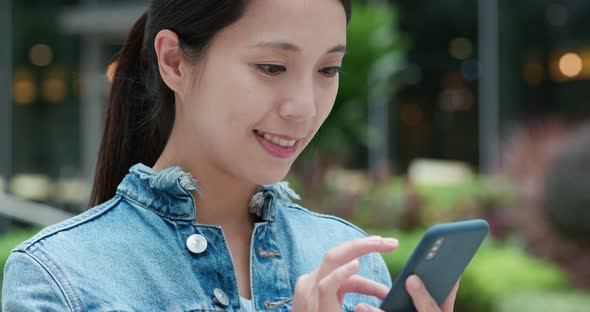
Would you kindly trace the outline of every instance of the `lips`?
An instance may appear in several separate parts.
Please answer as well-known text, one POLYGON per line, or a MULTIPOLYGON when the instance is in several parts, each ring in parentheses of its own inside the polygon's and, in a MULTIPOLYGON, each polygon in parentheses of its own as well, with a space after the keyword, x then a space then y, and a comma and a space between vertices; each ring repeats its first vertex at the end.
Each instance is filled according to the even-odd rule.
POLYGON ((255 133, 262 138, 274 144, 284 147, 291 147, 295 145, 297 143, 298 139, 294 139, 290 137, 286 136, 281 136, 273 134, 267 133, 257 130, 255 130, 255 133))
POLYGON ((284 147, 288 147, 292 146, 302 139, 303 137, 304 136, 295 137, 297 136, 282 135, 265 132, 258 130, 254 130, 255 133, 259 136, 265 139, 274 144, 279 145, 284 147))
POLYGON ((301 137, 296 137, 265 132, 260 130, 254 130, 254 133, 258 141, 265 150, 273 156, 281 158, 288 158, 294 155, 297 151, 301 137))

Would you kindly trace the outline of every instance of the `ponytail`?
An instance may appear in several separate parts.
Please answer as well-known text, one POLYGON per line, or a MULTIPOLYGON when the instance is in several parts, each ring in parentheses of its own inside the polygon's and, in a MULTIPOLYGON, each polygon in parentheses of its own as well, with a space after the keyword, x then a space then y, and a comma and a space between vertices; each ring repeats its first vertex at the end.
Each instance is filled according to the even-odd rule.
POLYGON ((146 12, 133 26, 118 56, 116 70, 111 87, 103 136, 99 152, 94 183, 89 205, 95 206, 109 199, 114 196, 116 188, 133 164, 140 162, 148 166, 153 166, 163 150, 170 134, 174 118, 174 94, 162 81, 157 70, 157 62, 155 58, 155 51, 145 43, 154 40, 147 40, 145 31, 148 18, 146 12))

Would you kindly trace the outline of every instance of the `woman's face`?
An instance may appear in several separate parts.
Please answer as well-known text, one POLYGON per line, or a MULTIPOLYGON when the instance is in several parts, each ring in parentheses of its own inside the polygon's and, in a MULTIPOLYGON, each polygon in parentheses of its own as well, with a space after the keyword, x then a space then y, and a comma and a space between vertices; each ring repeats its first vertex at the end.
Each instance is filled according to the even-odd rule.
POLYGON ((201 159, 230 175, 257 184, 272 183, 283 179, 296 158, 311 140, 332 109, 337 92, 339 79, 338 70, 341 65, 346 43, 346 16, 340 0, 254 0, 249 2, 244 17, 216 35, 198 69, 198 75, 189 89, 183 94, 176 122, 182 122, 192 130, 189 135, 183 134, 190 142, 182 142, 196 151, 201 159))

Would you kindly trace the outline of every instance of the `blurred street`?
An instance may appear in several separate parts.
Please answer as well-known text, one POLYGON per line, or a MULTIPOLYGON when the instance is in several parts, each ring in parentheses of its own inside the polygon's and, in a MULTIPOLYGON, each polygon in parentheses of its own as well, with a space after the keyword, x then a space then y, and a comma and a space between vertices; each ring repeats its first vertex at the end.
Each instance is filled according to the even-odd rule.
MULTIPOLYGON (((590 2, 582 0, 557 1, 541 0, 485 0, 471 1, 399 0, 395 1, 355 1, 347 39, 347 51, 335 106, 319 133, 295 163, 286 179, 303 198, 300 204, 314 211, 335 215, 348 220, 372 234, 399 237, 401 249, 384 257, 394 279, 426 228, 434 224, 481 217, 491 224, 491 234, 464 274, 455 311, 501 312, 588 311, 590 302, 590 177, 585 174, 590 171, 590 35, 590 2)), ((149 1, 36 0, 0 1, 0 194, 0 268, 13 247, 45 227, 87 210, 103 128, 105 106, 117 64, 117 54, 133 22, 145 11, 149 1)))

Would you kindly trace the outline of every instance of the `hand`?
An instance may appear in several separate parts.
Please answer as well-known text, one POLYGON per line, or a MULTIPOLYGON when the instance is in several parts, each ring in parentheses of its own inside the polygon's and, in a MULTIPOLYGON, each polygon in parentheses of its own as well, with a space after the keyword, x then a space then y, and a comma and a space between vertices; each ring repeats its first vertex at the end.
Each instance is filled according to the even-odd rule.
MULTIPOLYGON (((411 297, 418 312, 452 312, 454 308, 454 304, 456 297, 460 281, 460 278, 456 283, 440 309, 436 302, 427 291, 420 279, 415 275, 411 275, 406 281, 406 288, 411 297)), ((364 304, 359 304, 355 310, 357 312, 383 312, 383 310, 364 304)))
MULTIPOLYGON (((326 253, 320 266, 313 272, 300 276, 296 284, 293 300, 293 311, 298 312, 338 312, 342 311, 342 303, 344 295, 349 292, 353 292, 375 296, 383 301, 390 289, 384 285, 355 274, 359 268, 359 262, 358 257, 373 252, 387 253, 396 249, 398 245, 398 240, 376 236, 372 236, 345 242, 326 253)), ((361 304, 355 310, 359 311, 361 304)))
POLYGON ((460 281, 460 278, 456 283, 440 309, 435 301, 428 292, 421 280, 415 275, 411 275, 406 281, 406 288, 411 297, 418 312, 452 312, 454 308, 454 304, 456 297, 460 281))

